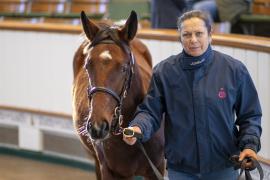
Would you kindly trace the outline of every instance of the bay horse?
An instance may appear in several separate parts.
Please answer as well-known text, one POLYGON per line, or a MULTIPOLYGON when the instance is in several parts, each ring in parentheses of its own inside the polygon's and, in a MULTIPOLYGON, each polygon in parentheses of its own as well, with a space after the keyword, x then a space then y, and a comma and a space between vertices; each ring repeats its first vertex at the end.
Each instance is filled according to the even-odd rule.
MULTIPOLYGON (((121 131, 123 127, 128 127, 129 123, 132 119, 138 104, 141 103, 147 91, 152 73, 152 60, 149 51, 145 45, 135 37, 137 30, 138 22, 136 13, 132 11, 124 26, 111 26, 107 24, 96 24, 87 17, 83 11, 81 14, 81 19, 83 28, 86 38, 75 53, 73 64, 74 77, 73 88, 73 121, 81 142, 95 160, 96 176, 98 180, 129 180, 136 176, 142 176, 146 179, 152 180, 157 179, 150 166, 146 158, 137 145, 131 146, 126 144, 122 139, 122 135, 121 131)), ((165 171, 164 150, 164 140, 162 127, 149 141, 142 144, 154 164, 163 176, 165 171)))

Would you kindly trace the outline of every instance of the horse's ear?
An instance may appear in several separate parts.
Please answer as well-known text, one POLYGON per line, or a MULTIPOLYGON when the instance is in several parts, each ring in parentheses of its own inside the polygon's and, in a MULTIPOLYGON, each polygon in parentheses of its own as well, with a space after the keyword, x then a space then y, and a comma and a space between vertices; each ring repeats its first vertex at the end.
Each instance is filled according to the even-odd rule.
POLYGON ((87 37, 90 41, 92 41, 96 34, 99 30, 99 27, 94 23, 90 20, 88 18, 84 11, 82 11, 81 14, 81 20, 83 28, 84 31, 87 37))
POLYGON ((126 22, 124 26, 120 31, 120 34, 125 41, 131 41, 135 36, 137 32, 138 22, 137 15, 135 11, 132 11, 126 22))

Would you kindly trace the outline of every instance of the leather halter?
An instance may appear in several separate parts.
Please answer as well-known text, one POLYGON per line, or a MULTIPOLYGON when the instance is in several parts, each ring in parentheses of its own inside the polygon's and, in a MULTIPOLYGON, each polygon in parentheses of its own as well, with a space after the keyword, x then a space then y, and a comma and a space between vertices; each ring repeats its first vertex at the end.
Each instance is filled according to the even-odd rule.
MULTIPOLYGON (((108 94, 112 96, 117 102, 117 106, 116 106, 111 126, 111 130, 110 132, 114 135, 118 135, 122 133, 122 127, 121 127, 123 120, 122 107, 123 109, 123 101, 126 97, 129 89, 131 85, 132 75, 134 74, 134 70, 135 60, 133 55, 127 43, 121 41, 119 37, 118 36, 117 31, 115 28, 107 27, 106 28, 98 32, 96 36, 91 43, 89 47, 90 49, 98 44, 115 44, 117 45, 127 53, 130 60, 129 63, 129 70, 127 71, 123 86, 120 94, 117 93, 113 90, 107 87, 95 86, 88 88, 88 97, 90 102, 94 94, 100 92, 108 94)), ((91 125, 91 122, 87 122, 87 124, 91 125)), ((90 121, 90 119, 87 120, 90 121)))

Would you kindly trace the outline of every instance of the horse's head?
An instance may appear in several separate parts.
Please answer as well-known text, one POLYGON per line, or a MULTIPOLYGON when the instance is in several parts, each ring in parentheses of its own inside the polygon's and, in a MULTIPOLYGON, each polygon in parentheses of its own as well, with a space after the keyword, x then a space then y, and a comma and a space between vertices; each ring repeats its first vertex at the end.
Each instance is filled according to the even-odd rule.
POLYGON ((92 139, 104 139, 111 133, 109 132, 116 133, 121 124, 122 118, 122 110, 123 100, 127 94, 130 85, 133 72, 134 62, 134 58, 129 46, 129 42, 135 37, 137 30, 137 17, 136 12, 132 11, 124 26, 119 27, 104 25, 98 25, 88 19, 84 12, 81 13, 81 20, 86 37, 90 40, 89 45, 85 47, 84 52, 86 56, 85 62, 85 66, 89 79, 89 83, 90 85, 88 91, 89 103, 90 109, 88 117, 87 126, 88 131, 92 139))

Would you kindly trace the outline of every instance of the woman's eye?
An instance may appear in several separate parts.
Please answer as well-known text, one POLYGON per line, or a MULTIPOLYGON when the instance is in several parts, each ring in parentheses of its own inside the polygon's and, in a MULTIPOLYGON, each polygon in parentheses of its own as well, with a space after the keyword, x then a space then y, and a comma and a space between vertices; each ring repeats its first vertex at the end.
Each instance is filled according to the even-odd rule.
POLYGON ((198 37, 202 36, 204 34, 201 32, 197 32, 196 35, 198 37))

